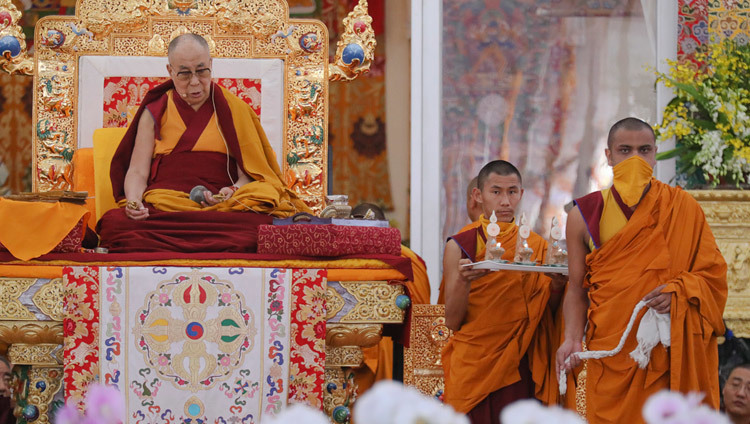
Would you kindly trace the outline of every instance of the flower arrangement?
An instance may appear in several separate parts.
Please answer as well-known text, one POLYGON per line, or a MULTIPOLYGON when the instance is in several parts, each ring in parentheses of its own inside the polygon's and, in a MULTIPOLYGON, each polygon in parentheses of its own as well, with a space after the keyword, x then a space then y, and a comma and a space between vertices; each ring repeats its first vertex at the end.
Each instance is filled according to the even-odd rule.
POLYGON ((121 424, 125 419, 125 406, 124 397, 116 388, 99 384, 91 384, 88 388, 84 402, 85 408, 85 415, 82 416, 74 404, 67 404, 56 412, 53 423, 58 424, 121 424))
POLYGON ((721 413, 701 404, 705 394, 692 392, 685 395, 678 392, 674 392, 666 390, 662 390, 649 398, 645 403, 642 410, 643 418, 647 424, 730 424, 729 419, 721 413))
POLYGON ((750 120, 747 107, 750 103, 750 45, 740 45, 731 40, 708 45, 707 53, 697 53, 695 58, 704 65, 682 64, 676 61, 668 61, 670 68, 668 74, 657 73, 657 82, 662 82, 675 90, 676 95, 665 108, 662 122, 655 127, 657 139, 663 141, 673 137, 677 140, 675 149, 657 154, 659 160, 677 157, 677 172, 687 177, 688 185, 707 185, 716 186, 721 180, 738 185, 747 181, 747 176, 750 171, 750 120))

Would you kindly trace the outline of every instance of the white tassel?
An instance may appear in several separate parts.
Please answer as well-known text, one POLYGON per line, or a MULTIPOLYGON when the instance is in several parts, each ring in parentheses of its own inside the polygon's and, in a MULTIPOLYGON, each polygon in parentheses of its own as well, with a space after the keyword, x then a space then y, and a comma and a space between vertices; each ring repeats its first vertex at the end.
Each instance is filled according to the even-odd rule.
POLYGON ((640 323, 636 336, 638 343, 637 347, 629 354, 638 364, 641 369, 645 369, 650 361, 650 355, 653 348, 661 342, 666 347, 670 346, 671 339, 670 328, 670 315, 658 313, 654 309, 649 309, 645 314, 640 323))
MULTIPOLYGON (((629 354, 638 364, 640 368, 644 368, 649 364, 651 350, 660 342, 666 347, 670 346, 671 339, 670 328, 670 318, 669 314, 659 314, 650 308, 644 315, 639 325, 636 337, 638 344, 637 348, 629 354)), ((573 353, 581 360, 594 359, 599 359, 616 355, 621 351, 627 338, 631 331, 638 313, 648 302, 643 300, 636 304, 626 328, 618 344, 614 349, 606 351, 601 350, 597 351, 590 351, 573 353)), ((567 376, 565 370, 562 369, 558 378, 559 384, 559 391, 561 395, 565 395, 567 387, 567 376)), ((566 359, 566 365, 570 363, 572 355, 566 359)))

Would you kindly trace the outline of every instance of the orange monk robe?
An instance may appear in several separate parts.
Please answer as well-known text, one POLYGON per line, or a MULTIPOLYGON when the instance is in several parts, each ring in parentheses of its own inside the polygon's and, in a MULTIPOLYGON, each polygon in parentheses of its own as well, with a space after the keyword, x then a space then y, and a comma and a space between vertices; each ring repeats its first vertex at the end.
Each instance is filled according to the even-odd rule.
MULTIPOLYGON (((726 265, 700 207, 690 194, 652 179, 651 187, 623 228, 586 257, 587 276, 584 282, 590 301, 586 339, 589 350, 610 350, 617 345, 635 305, 648 293, 661 284, 667 284, 663 292, 672 294, 671 313, 671 347, 667 350, 661 343, 653 349, 647 369, 640 369, 628 354, 636 348, 635 329, 630 333, 620 354, 608 358, 588 361, 586 389, 587 418, 590 423, 642 422, 641 409, 646 399, 658 390, 667 389, 684 392, 697 391, 706 393, 705 402, 716 409, 719 405, 717 336, 724 334, 722 315, 727 296, 726 265)), ((634 323, 636 329, 645 309, 634 323)), ((587 221, 591 234, 593 226, 587 221)))
MULTIPOLYGON (((437 304, 445 304, 445 291, 444 293, 445 285, 445 281, 443 276, 440 283, 439 290, 439 294, 437 304)), ((480 215, 480 220, 471 223, 464 226, 457 234, 459 234, 481 225, 481 219, 484 215, 480 215)))
MULTIPOLYGON (((550 279, 541 273, 529 273, 498 271, 489 274, 472 282, 468 302, 467 314, 461 328, 455 333, 444 349, 442 358, 445 375, 445 401, 460 412, 467 413, 492 393, 520 381, 519 366, 523 357, 527 357, 534 385, 534 393, 537 398, 548 404, 557 402, 557 383, 554 371, 553 355, 557 348, 553 316, 548 304, 550 293, 550 279)), ((457 242, 472 260, 484 258, 484 232, 488 221, 484 220, 483 225, 452 237, 467 240, 477 233, 477 242, 473 252, 466 252, 466 243, 457 242)), ((501 233, 497 238, 506 249, 503 259, 513 261, 518 230, 515 224, 503 223, 501 233)), ((527 241, 534 252, 532 259, 541 263, 548 243, 533 231, 527 241)))
MULTIPOLYGON (((355 371, 355 376, 358 387, 358 394, 362 394, 377 381, 393 378, 393 340, 389 337, 383 337, 377 345, 363 349, 364 357, 364 365, 355 371)), ((412 304, 430 304, 430 287, 425 263, 422 258, 408 248, 402 245, 401 250, 401 256, 411 259, 413 280, 406 283, 407 288, 412 304)))

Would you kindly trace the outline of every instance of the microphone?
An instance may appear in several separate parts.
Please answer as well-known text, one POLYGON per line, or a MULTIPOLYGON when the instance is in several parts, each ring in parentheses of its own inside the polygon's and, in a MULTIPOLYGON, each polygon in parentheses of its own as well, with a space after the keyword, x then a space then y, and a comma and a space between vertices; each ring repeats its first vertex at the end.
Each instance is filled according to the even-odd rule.
POLYGON ((181 93, 181 95, 180 93, 181 97, 185 98, 186 96, 187 98, 187 93, 181 93))
POLYGON ((189 198, 195 202, 199 204, 200 204, 205 201, 205 196, 204 192, 209 191, 205 186, 201 185, 197 185, 190 191, 189 198))

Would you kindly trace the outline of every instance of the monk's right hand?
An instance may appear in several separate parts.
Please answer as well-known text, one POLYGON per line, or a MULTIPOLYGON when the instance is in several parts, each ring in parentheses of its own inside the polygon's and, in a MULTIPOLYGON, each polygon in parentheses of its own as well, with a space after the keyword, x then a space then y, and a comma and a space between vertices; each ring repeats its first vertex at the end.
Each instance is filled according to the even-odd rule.
POLYGON ((582 351, 582 345, 581 341, 570 340, 566 339, 557 351, 556 358, 556 375, 559 376, 562 369, 566 372, 571 371, 582 363, 578 356, 573 354, 582 351), (566 362, 569 357, 571 358, 569 362, 566 362))
POLYGON ((471 267, 466 267, 462 265, 473 263, 470 259, 460 259, 458 263, 458 269, 460 278, 466 283, 470 283, 475 280, 487 274, 490 270, 475 270, 471 267))
POLYGON ((142 201, 138 200, 128 201, 128 205, 124 208, 126 216, 131 219, 136 220, 144 220, 148 218, 149 212, 147 208, 143 205, 142 201), (135 208, 131 207, 135 204, 135 208))

